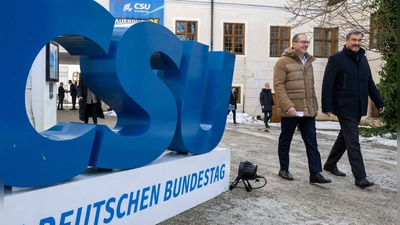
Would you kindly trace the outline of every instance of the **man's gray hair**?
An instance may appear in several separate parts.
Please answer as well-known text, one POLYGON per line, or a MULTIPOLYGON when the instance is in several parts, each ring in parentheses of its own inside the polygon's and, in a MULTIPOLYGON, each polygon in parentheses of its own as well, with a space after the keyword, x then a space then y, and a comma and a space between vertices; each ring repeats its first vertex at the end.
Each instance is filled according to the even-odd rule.
POLYGON ((353 30, 349 30, 346 34, 346 36, 345 36, 347 40, 349 39, 352 34, 359 35, 357 34, 361 34, 363 38, 364 35, 361 31, 356 29, 351 29, 353 30))

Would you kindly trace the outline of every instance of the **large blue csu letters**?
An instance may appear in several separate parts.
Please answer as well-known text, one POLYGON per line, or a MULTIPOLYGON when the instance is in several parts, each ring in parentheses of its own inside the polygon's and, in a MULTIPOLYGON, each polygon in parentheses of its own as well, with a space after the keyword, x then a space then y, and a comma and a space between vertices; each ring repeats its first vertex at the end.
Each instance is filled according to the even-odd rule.
POLYGON ((176 132, 172 141, 168 149, 196 154, 202 154, 208 152, 216 147, 222 137, 226 123, 226 102, 229 100, 225 93, 230 93, 234 64, 234 55, 221 52, 208 52, 208 46, 202 45, 196 42, 184 42, 183 55, 180 70, 168 70, 159 72, 160 76, 174 94, 178 106, 179 114, 179 118, 176 132))
MULTIPOLYGON (((25 187, 32 187, 48 185, 72 178, 86 170, 92 147, 95 131, 95 126, 89 126, 82 125, 72 130, 80 130, 73 139, 68 134, 64 141, 44 137, 33 129, 27 117, 25 106, 25 93, 26 81, 33 62, 40 50, 51 40, 61 35, 74 34, 70 37, 79 39, 76 33, 92 41, 70 50, 79 53, 104 53, 108 50, 113 29, 114 19, 104 8, 94 1, 68 0, 60 0, 58 1, 7 1, 1 9, 1 19, 2 41, 0 42, 2 55, 8 55, 1 60, 2 76, 9 84, 0 89, 0 94, 5 97, 2 102, 9 109, 1 111, 0 122, 1 133, 0 138, 0 157, 4 160, 1 164, 5 185, 25 187), (93 24, 101 24, 101 26, 93 26, 93 24)), ((52 130, 58 130, 62 133, 71 130, 58 125, 52 130)))
POLYGON ((0 114, 0 151, 3 161, 0 166, 5 185, 24 187, 36 187, 54 184, 71 178, 85 171, 88 165, 104 168, 123 169, 140 167, 154 160, 167 149, 198 154, 206 153, 216 147, 222 137, 225 125, 227 106, 235 58, 233 54, 222 52, 208 52, 208 47, 196 42, 182 42, 171 32, 161 25, 150 23, 141 23, 131 26, 114 26, 114 18, 102 6, 91 0, 73 0, 39 1, 29 0, 25 1, 6 1, 1 10, 1 29, 9 33, 0 44, 7 57, 1 60, 3 70, 7 77, 7 84, 0 89, 1 96, 11 96, 2 100, 8 108, 0 114), (76 123, 60 123, 41 133, 37 133, 31 125, 27 117, 25 107, 25 89, 26 81, 31 65, 40 49, 53 38, 72 54, 81 56, 81 75, 90 89, 117 112, 117 124, 111 131, 107 126, 76 123), (14 13, 13 8, 18 8, 18 13, 14 13))
POLYGON ((117 122, 114 132, 103 125, 101 132, 104 132, 103 139, 97 142, 91 158, 91 165, 104 168, 122 169, 142 166, 154 160, 163 153, 171 141, 176 127, 178 115, 177 108, 174 97, 169 89, 154 73, 151 66, 151 62, 162 58, 154 56, 150 61, 154 52, 158 55, 169 55, 165 59, 167 69, 176 70, 181 61, 182 49, 182 42, 172 33, 167 29, 155 23, 140 23, 130 27, 115 27, 109 54, 102 56, 93 56, 81 57, 81 75, 91 90, 101 99, 110 105, 115 111, 117 115, 117 122))

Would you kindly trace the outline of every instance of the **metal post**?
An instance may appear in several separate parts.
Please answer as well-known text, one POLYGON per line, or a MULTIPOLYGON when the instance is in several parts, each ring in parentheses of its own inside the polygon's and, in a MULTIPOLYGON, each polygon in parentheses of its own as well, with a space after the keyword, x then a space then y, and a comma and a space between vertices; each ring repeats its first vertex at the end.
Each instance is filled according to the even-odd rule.
POLYGON ((211 24, 209 25, 211 25, 210 36, 210 51, 213 51, 213 35, 214 25, 213 27, 214 19, 214 0, 211 0, 211 16, 210 20, 211 24))
POLYGON ((245 107, 245 95, 243 95, 243 106, 242 113, 245 113, 244 109, 245 107))

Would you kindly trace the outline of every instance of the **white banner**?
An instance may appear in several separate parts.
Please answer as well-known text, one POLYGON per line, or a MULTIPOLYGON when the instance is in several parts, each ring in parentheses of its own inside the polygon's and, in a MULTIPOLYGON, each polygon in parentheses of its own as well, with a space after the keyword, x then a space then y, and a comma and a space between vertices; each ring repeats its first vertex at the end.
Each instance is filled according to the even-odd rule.
POLYGON ((5 219, 4 224, 11 225, 56 225, 119 224, 123 225, 132 224, 155 224, 174 216, 208 200, 229 189, 230 165, 230 149, 217 148, 207 154, 197 155, 180 154, 172 152, 167 153, 149 165, 136 169, 120 171, 93 171, 82 174, 65 183, 39 189, 19 189, 15 188, 10 192, 6 192, 4 200, 5 212, 5 219))

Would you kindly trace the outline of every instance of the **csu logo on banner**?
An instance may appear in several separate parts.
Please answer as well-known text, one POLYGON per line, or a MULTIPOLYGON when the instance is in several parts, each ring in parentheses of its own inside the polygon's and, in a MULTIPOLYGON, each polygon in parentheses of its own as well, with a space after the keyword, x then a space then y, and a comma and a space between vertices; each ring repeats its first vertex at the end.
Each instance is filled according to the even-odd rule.
MULTIPOLYGON (((3 104, 8 106, 7 110, 1 111, 0 127, 7 129, 0 137, 0 171, 4 179, 4 185, 20 187, 38 187, 51 185, 68 180, 86 171, 89 166, 110 169, 128 169, 141 167, 157 159, 166 149, 183 153, 203 154, 213 150, 221 140, 226 123, 226 106, 229 101, 229 95, 232 82, 235 55, 225 52, 208 52, 208 46, 192 41, 180 41, 178 37, 164 26, 154 23, 144 22, 129 26, 115 25, 115 19, 103 6, 92 0, 30 1, 5 1, 1 9, 18 8, 17 14, 11 10, 2 10, 3 18, 7 18, 8 23, 3 23, 2 30, 14 34, 4 36, 0 49, 8 53, 2 64, 3 74, 13 74, 7 77, 7 82, 14 85, 6 85, 0 89, 0 96, 7 96, 13 92, 13 98, 2 98, 3 104), (62 122, 41 133, 37 132, 32 126, 26 113, 25 102, 26 81, 33 62, 40 51, 52 39, 65 48, 70 55, 80 55, 81 76, 91 91, 113 109, 117 115, 116 125, 112 130, 104 125, 62 122)), ((147 9, 151 5, 139 4, 134 6, 147 9)), ((38 77, 43 74, 31 74, 38 77)))
POLYGON ((151 6, 151 4, 139 3, 135 3, 134 6, 135 9, 138 10, 149 10, 151 6))
POLYGON ((126 11, 131 12, 132 11, 131 4, 132 3, 127 3, 129 4, 124 5, 123 9, 124 13, 126 11))

